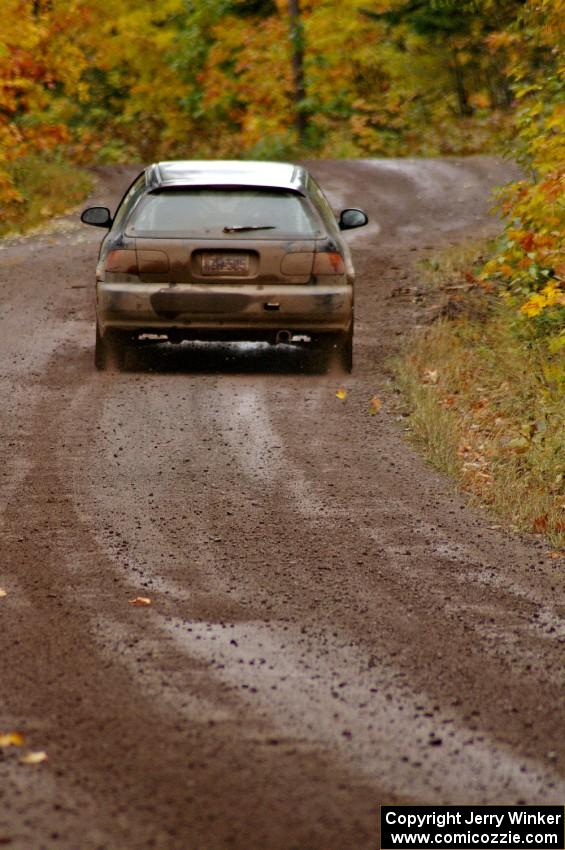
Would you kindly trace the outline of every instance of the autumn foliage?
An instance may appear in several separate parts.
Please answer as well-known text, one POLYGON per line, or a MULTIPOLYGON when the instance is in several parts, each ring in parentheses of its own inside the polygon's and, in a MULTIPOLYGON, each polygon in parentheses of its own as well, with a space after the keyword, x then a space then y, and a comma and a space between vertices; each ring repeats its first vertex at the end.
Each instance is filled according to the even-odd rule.
POLYGON ((171 157, 209 157, 382 156, 465 154, 500 149, 504 143, 525 168, 526 179, 505 189, 500 202, 509 224, 496 256, 486 269, 484 279, 504 291, 537 329, 555 336, 565 307, 563 245, 564 117, 562 45, 564 0, 301 0, 299 37, 303 63, 304 92, 297 102, 292 56, 296 45, 290 37, 289 0, 92 0, 4 0, 0 33, 0 221, 24 201, 13 164, 29 155, 88 163, 171 157))
POLYGON ((89 61, 79 42, 78 36, 90 22, 86 4, 73 0, 49 3, 50 13, 42 13, 40 2, 33 3, 22 0, 5 0, 2 9, 2 26, 0 30, 0 199, 3 203, 20 200, 6 167, 7 164, 25 155, 52 151, 70 143, 73 135, 72 122, 76 102, 84 90, 83 75, 89 61))
MULTIPOLYGON (((0 45, 0 123, 3 161, 21 153, 21 145, 41 149, 63 145, 77 159, 118 159, 130 156, 284 154, 297 148, 288 0, 162 0, 158 3, 125 0, 4 0, 0 45)), ((527 95, 545 103, 536 44, 551 52, 558 39, 561 0, 440 0, 301 0, 301 36, 304 55, 305 96, 298 106, 305 120, 308 150, 317 154, 380 155, 471 153, 491 147, 494 140, 508 133, 517 98, 527 95)))
POLYGON ((513 150, 528 176, 500 192, 500 204, 508 223, 495 256, 486 266, 482 276, 484 281, 494 281, 530 322, 532 329, 540 336, 549 337, 549 353, 556 353, 565 346, 565 67, 560 50, 563 42, 564 0, 537 0, 526 5, 514 29, 503 39, 511 57, 510 69, 515 91, 517 138, 513 150))

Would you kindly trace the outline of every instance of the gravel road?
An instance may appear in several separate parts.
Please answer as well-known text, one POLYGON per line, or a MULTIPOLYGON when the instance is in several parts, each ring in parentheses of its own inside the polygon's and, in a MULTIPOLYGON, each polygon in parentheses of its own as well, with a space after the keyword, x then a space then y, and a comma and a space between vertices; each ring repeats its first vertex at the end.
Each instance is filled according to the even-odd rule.
MULTIPOLYGON (((35 766, 20 764, 21 749, 0 749, 0 844, 14 850, 362 850, 376 847, 378 803, 562 803, 565 796, 564 674, 565 606, 562 566, 548 558, 544 542, 510 537, 490 516, 469 508, 452 483, 430 469, 408 445, 386 370, 386 359, 423 316, 421 306, 390 294, 417 281, 416 262, 440 247, 497 229, 488 213, 490 189, 512 175, 512 166, 490 158, 320 162, 310 164, 336 207, 363 206, 372 218, 370 227, 349 234, 358 274, 354 373, 321 374, 292 346, 195 344, 144 351, 124 373, 93 371, 93 282, 99 232, 68 216, 48 231, 3 243, 0 249, 0 437, 0 589, 0 732, 22 730, 29 751, 46 751, 49 760, 35 766), (367 410, 375 394, 385 402, 376 417, 367 410), (138 596, 152 598, 151 607, 129 605, 138 596)), ((136 169, 101 170, 94 201, 114 204, 136 169)))

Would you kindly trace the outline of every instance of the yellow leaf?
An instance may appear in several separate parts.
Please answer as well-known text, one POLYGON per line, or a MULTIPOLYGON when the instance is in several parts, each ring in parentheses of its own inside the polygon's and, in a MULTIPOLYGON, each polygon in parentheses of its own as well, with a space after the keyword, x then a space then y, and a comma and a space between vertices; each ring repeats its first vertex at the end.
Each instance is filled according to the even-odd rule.
POLYGON ((0 589, 0 598, 3 598, 7 596, 7 592, 1 588, 0 589))
POLYGON ((370 401, 369 406, 369 414, 374 415, 378 413, 382 406, 382 400, 375 395, 370 401))
POLYGON ((345 400, 347 396, 347 391, 343 388, 341 388, 337 390, 335 394, 337 398, 341 400, 345 400))
POLYGON ((14 746, 19 747, 24 745, 25 741, 23 734, 15 731, 8 733, 0 734, 0 748, 5 747, 14 746))
POLYGON ((147 597, 137 597, 130 600, 130 605, 141 606, 148 606, 152 604, 151 599, 147 597))
POLYGON ((559 336, 549 340, 548 345, 549 349, 552 354, 556 354, 563 348, 565 348, 565 332, 559 336))
POLYGON ((34 765, 42 763, 48 759, 46 752, 42 751, 37 751, 28 753, 20 758, 19 760, 21 764, 30 765, 34 765))

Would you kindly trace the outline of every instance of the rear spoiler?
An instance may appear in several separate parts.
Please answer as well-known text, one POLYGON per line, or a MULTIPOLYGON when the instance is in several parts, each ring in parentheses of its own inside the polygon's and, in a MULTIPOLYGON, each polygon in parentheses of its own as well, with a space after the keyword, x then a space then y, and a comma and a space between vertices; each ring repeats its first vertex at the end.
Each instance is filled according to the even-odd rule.
POLYGON ((148 193, 157 193, 163 191, 171 191, 210 188, 221 190, 230 190, 253 189, 278 192, 290 192, 299 196, 305 197, 305 187, 301 186, 300 181, 293 178, 300 169, 296 169, 293 177, 287 182, 283 182, 263 180, 258 181, 251 175, 235 175, 233 180, 224 172, 215 177, 213 170, 209 170, 199 179, 198 171, 186 179, 179 179, 172 181, 165 179, 157 162, 146 169, 146 185, 148 193))
POLYGON ((184 191, 208 189, 213 190, 242 190, 249 189, 274 193, 289 194, 293 194, 300 197, 305 197, 305 193, 294 187, 269 186, 252 183, 212 183, 208 181, 201 184, 191 182, 186 184, 176 183, 162 183, 156 186, 148 187, 148 194, 152 194, 171 193, 179 191, 184 191))

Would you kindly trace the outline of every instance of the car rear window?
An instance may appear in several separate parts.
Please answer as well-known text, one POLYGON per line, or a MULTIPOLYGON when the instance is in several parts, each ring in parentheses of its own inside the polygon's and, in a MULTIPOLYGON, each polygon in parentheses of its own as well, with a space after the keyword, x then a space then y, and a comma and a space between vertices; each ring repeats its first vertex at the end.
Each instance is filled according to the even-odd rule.
POLYGON ((177 190, 148 195, 136 208, 127 226, 127 232, 132 235, 181 235, 194 237, 223 238, 229 234, 230 238, 276 238, 280 235, 295 235, 315 237, 320 234, 320 225, 315 213, 301 196, 291 192, 254 189, 196 189, 192 190, 177 190))

